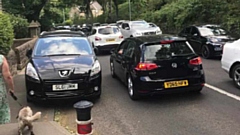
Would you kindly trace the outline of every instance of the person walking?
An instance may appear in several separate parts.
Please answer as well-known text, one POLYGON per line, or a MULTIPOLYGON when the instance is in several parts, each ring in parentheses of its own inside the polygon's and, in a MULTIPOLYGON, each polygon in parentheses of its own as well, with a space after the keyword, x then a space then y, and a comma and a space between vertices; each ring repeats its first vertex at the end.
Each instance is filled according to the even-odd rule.
POLYGON ((14 94, 14 86, 12 76, 10 72, 8 63, 6 59, 3 55, 0 55, 0 124, 5 124, 10 122, 11 118, 10 109, 7 97, 7 93, 9 92, 13 92, 14 94))

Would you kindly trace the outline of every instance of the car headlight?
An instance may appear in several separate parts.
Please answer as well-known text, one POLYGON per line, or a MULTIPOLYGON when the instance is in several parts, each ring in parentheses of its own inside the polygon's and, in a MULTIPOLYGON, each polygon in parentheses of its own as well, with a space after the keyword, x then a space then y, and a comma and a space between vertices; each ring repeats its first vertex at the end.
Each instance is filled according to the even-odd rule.
POLYGON ((34 79, 39 80, 39 77, 35 69, 31 63, 28 63, 27 67, 26 68, 26 75, 27 75, 33 78, 34 79))
POLYGON ((158 30, 157 29, 156 34, 162 34, 162 31, 158 30))
POLYGON ((132 35, 137 36, 142 36, 142 33, 138 32, 136 32, 132 35))
POLYGON ((91 70, 91 72, 90 76, 93 76, 97 74, 101 71, 101 67, 99 62, 100 61, 96 60, 91 70))
POLYGON ((213 42, 219 42, 219 40, 215 38, 211 38, 210 41, 213 42))

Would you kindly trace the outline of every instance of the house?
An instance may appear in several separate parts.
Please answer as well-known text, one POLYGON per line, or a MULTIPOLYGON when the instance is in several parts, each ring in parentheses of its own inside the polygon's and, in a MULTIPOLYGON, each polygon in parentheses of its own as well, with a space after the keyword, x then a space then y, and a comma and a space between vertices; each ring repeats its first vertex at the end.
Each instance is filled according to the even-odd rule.
MULTIPOLYGON (((94 18, 95 17, 96 17, 103 14, 103 10, 101 9, 103 9, 101 5, 96 1, 91 1, 90 4, 90 8, 92 12, 94 18)), ((74 18, 76 15, 80 17, 85 17, 85 13, 84 13, 79 10, 80 8, 80 6, 74 6, 76 7, 72 7, 69 13, 70 18, 74 18)))
POLYGON ((92 1, 90 4, 90 8, 94 17, 96 17, 103 14, 103 10, 101 9, 103 9, 101 5, 96 1, 92 1))

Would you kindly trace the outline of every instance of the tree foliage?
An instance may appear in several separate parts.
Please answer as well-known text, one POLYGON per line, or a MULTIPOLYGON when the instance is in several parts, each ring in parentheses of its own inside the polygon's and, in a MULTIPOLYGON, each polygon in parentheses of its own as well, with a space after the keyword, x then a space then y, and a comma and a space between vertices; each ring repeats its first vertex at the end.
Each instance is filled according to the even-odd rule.
POLYGON ((0 54, 6 55, 9 51, 11 46, 13 43, 14 34, 13 33, 13 28, 10 22, 9 16, 6 14, 0 12, 0 54))
MULTIPOLYGON (((131 6, 132 10, 131 11, 132 19, 143 19, 147 21, 156 23, 158 25, 167 33, 175 33, 184 27, 188 25, 195 24, 202 24, 211 23, 218 24, 222 25, 236 35, 240 35, 240 10, 239 6, 240 4, 240 0, 131 0, 131 6)), ((129 1, 125 0, 124 4, 118 4, 119 10, 119 15, 118 20, 122 19, 127 20, 129 19, 129 1)), ((111 13, 110 12, 110 16, 116 16, 116 11, 115 11, 111 13)), ((114 18, 111 22, 115 22, 114 18)), ((105 12, 109 12, 106 9, 105 12)), ((104 14, 102 17, 106 17, 104 14)), ((104 20, 103 18, 99 20, 104 20)))

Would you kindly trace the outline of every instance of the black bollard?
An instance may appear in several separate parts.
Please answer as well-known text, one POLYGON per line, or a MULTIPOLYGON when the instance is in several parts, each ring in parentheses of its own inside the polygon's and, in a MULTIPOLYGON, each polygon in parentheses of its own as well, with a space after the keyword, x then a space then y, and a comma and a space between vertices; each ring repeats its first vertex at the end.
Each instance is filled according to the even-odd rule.
POLYGON ((88 101, 80 101, 74 104, 74 108, 76 109, 77 117, 77 121, 76 119, 77 125, 77 127, 78 135, 91 135, 93 131, 92 130, 92 124, 91 120, 92 122, 91 113, 91 108, 93 107, 93 103, 88 101))

